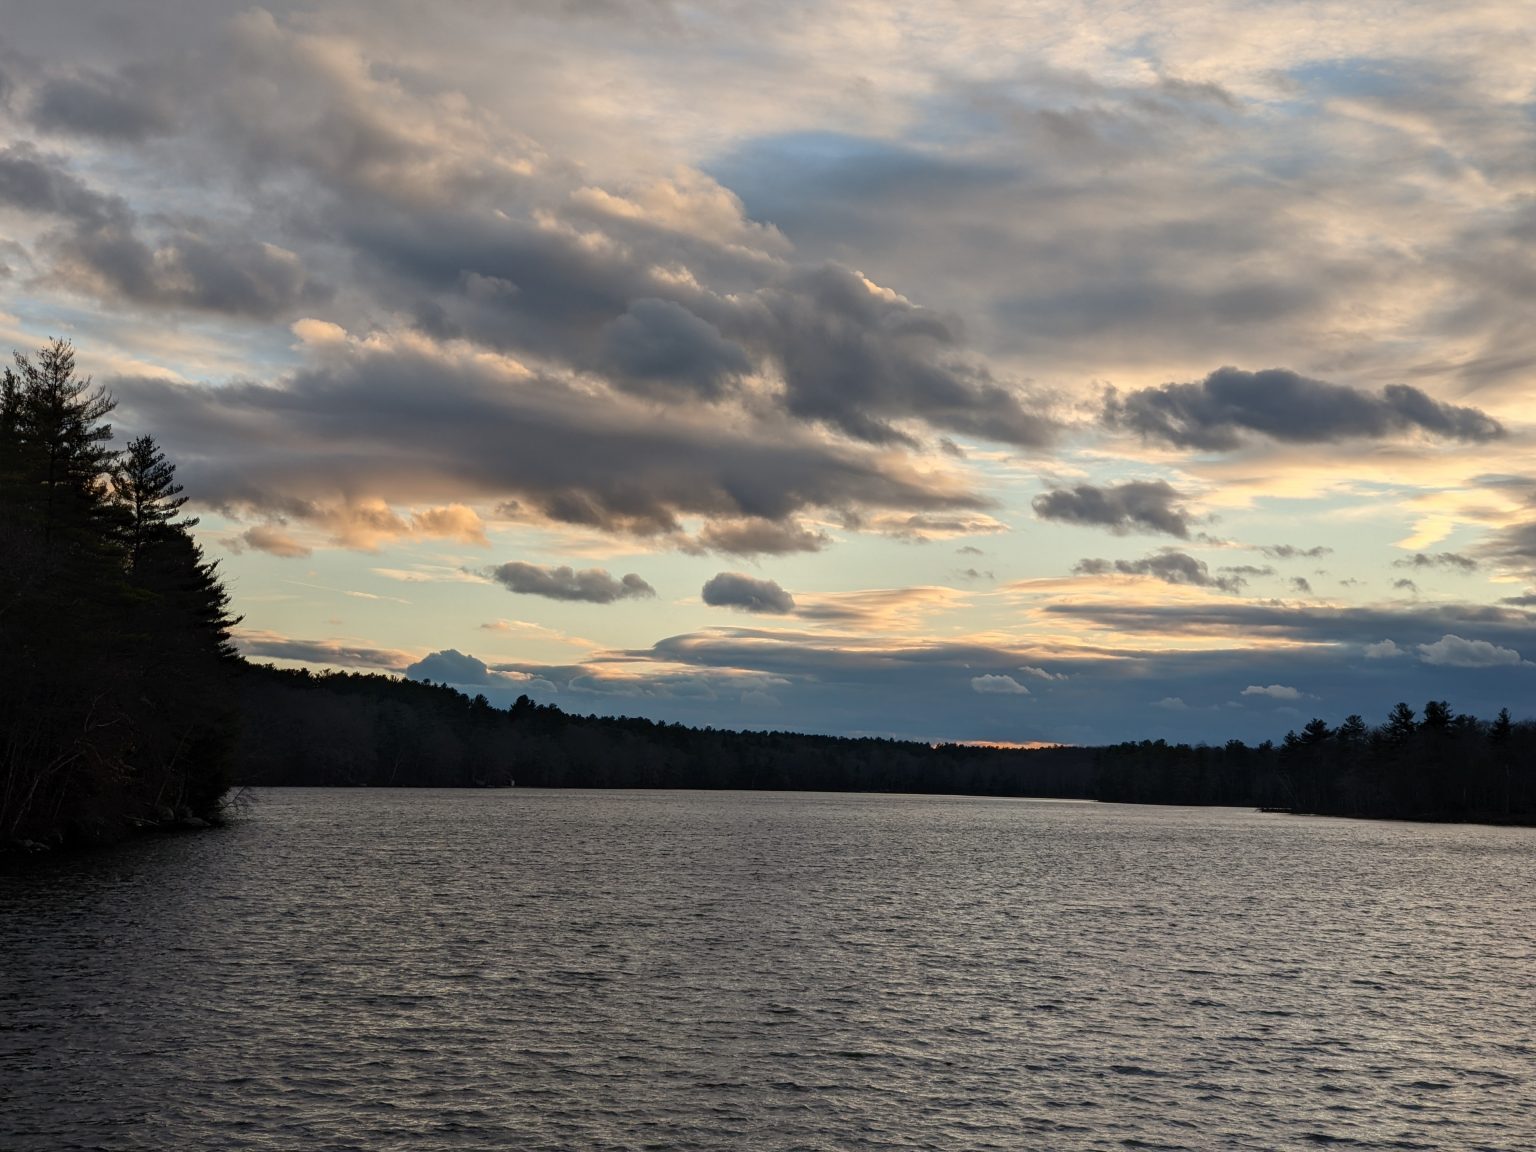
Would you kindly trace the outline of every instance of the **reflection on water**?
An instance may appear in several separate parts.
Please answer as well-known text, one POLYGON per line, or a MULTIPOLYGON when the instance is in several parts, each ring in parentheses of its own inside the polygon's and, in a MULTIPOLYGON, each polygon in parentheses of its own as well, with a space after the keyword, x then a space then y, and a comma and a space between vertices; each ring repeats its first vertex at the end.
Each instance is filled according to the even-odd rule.
POLYGON ((237 828, 145 842, 91 858, 29 861, 0 876, 0 1147, 19 1151, 77 1148, 657 1149, 776 1148, 1276 1148, 1340 1143, 1368 1148, 1536 1147, 1531 1021, 1536 1015, 1536 831, 1335 821, 1235 812, 976 799, 768 794, 269 790, 237 828))

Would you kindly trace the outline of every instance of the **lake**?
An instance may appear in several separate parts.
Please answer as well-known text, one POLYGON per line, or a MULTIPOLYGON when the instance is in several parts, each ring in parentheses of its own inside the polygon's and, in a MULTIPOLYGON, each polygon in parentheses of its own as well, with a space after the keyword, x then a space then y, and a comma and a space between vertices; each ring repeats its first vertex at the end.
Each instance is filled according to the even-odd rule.
POLYGON ((1536 1145, 1536 830, 1304 818, 1239 811, 975 798, 763 793, 321 790, 264 790, 230 829, 140 841, 104 854, 13 863, 0 876, 0 1147, 17 1152, 70 1149, 1272 1149, 1340 1144, 1355 1148, 1529 1149, 1536 1145))

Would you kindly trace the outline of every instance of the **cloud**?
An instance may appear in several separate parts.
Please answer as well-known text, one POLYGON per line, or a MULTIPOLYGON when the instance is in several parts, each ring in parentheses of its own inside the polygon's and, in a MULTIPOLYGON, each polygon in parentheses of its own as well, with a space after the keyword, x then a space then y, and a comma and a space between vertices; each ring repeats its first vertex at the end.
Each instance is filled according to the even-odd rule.
POLYGON ((1007 530, 1007 525, 986 514, 876 513, 868 516, 844 517, 849 526, 874 531, 893 538, 919 544, 928 543, 938 539, 1002 532, 1007 530))
POLYGON ((1182 712, 1188 710, 1188 706, 1182 698, 1178 697, 1164 697, 1156 702, 1153 706, 1170 711, 1182 712))
POLYGON ((723 572, 717 574, 704 584, 701 593, 704 603, 711 606, 734 608, 745 612, 780 614, 793 612, 795 608, 794 597, 773 580, 761 580, 739 573, 723 572))
POLYGON ((485 574, 514 593, 535 595, 557 600, 607 604, 623 599, 655 597, 656 591, 636 573, 630 573, 617 580, 604 569, 596 568, 575 571, 570 566, 546 567, 523 562, 509 562, 486 570, 485 574))
POLYGON ((754 364, 743 349, 722 336, 718 330, 677 303, 655 298, 642 298, 631 303, 624 314, 609 322, 600 333, 603 364, 620 388, 646 395, 685 393, 706 400, 720 398, 731 381, 750 373, 754 364))
POLYGON ((404 605, 410 604, 409 600, 402 598, 355 590, 344 590, 343 595, 353 598, 379 602, 386 602, 404 605))
POLYGON ((458 503, 413 511, 404 516, 379 498, 362 498, 330 505, 300 501, 278 503, 274 511, 303 519, 327 531, 333 543, 341 547, 374 553, 383 545, 401 539, 423 538, 447 539, 483 547, 488 546, 483 521, 473 509, 458 503))
POLYGON ((411 528, 414 534, 429 537, 449 539, 484 546, 488 545, 483 522, 477 512, 465 505, 456 503, 442 507, 430 508, 411 514, 411 528))
POLYGON ((1123 396, 1111 388, 1106 395, 1102 417, 1107 426, 1182 447, 1206 450, 1231 450, 1253 435, 1289 443, 1316 444, 1361 438, 1380 439, 1415 431, 1436 438, 1470 442, 1485 442, 1503 435, 1503 426, 1480 410, 1437 402, 1415 387, 1393 384, 1376 394, 1311 379, 1281 368, 1252 372, 1226 367, 1211 373, 1203 381, 1136 390, 1123 396))
POLYGON ((1224 637, 1235 646, 1245 646, 1260 638, 1329 646, 1345 643, 1370 644, 1385 634, 1399 637, 1399 643, 1429 641, 1451 631, 1475 630, 1510 644, 1536 638, 1536 617, 1513 608, 1475 604, 1411 604, 1344 606, 1286 603, 1278 601, 1246 602, 1214 601, 1197 604, 1118 603, 1049 601, 1035 609, 1049 619, 1063 616, 1088 621, 1100 628, 1145 635, 1177 637, 1224 637))
POLYGON ((587 638, 567 633, 559 629, 536 623, 520 620, 499 619, 478 625, 481 630, 507 635, 516 638, 521 650, 531 646, 538 646, 554 644, 587 652, 597 651, 603 646, 587 638))
MULTIPOLYGON (((801 730, 909 735, 924 739, 1050 740, 1086 745, 1146 738, 1150 731, 1190 740, 1278 740, 1291 721, 1277 721, 1277 709, 1310 701, 1341 701, 1367 717, 1384 718, 1398 700, 1438 698, 1446 693, 1444 670, 1409 659, 1363 668, 1327 638, 1315 644, 1209 644, 1195 647, 1119 641, 1095 648, 1064 634, 1059 642, 1022 634, 958 637, 935 630, 899 637, 857 625, 842 631, 759 626, 715 627, 667 637, 643 648, 591 655, 575 666, 523 663, 506 667, 557 683, 602 681, 608 699, 629 701, 622 710, 698 724, 758 724, 733 706, 743 688, 729 677, 775 678, 772 691, 801 730), (970 681, 985 674, 1011 674, 1016 683, 1034 685, 1018 669, 1041 665, 1070 669, 1070 677, 1049 684, 1050 708, 998 708, 999 696, 973 690, 970 681), (1238 697, 1241 685, 1309 685, 1296 702, 1268 696, 1238 697), (696 677, 716 694, 712 702, 678 688, 678 677, 696 677), (1184 713, 1154 707, 1157 697, 1178 697, 1191 705, 1184 713), (1231 700, 1229 709, 1216 714, 1195 701, 1231 700)), ((1453 690, 1460 711, 1491 716, 1508 701, 1508 669, 1496 667, 1459 676, 1453 690)), ((1259 606, 1221 603, 1232 610, 1259 606)))
POLYGON ((1182 505, 1183 496, 1164 481, 1132 481, 1109 487, 1082 484, 1070 489, 1056 489, 1035 498, 1032 505, 1037 515, 1044 519, 1076 524, 1106 527, 1117 536, 1139 531, 1169 534, 1182 539, 1189 537, 1190 516, 1182 505))
POLYGON ((1296 688, 1280 684, 1271 684, 1267 686, 1249 685, 1241 691, 1241 696, 1254 696, 1291 701, 1301 699, 1301 694, 1296 688))
POLYGON ((312 549, 296 540, 275 524, 255 525, 227 541, 227 546, 237 554, 247 548, 285 558, 302 558, 312 554, 312 549))
POLYGON ((1308 595, 1312 594, 1313 590, 1310 582, 1307 578, 1299 576, 1295 576, 1290 578, 1289 582, 1293 590, 1299 593, 1308 595))
POLYGON ((1064 673, 1053 673, 1041 667, 1025 665, 1017 669, 1024 675, 1034 678, 1049 681, 1060 681, 1070 678, 1064 673))
POLYGON ((1006 675, 987 674, 971 678, 970 684, 973 691, 981 694, 1030 695, 1029 689, 1015 680, 1012 676, 1006 675))
POLYGON ((1472 668, 1517 665, 1524 663, 1518 651, 1498 646, 1483 640, 1468 640, 1453 634, 1447 634, 1434 643, 1416 645, 1420 658, 1426 664, 1451 667, 1472 668))
POLYGON ((1363 651, 1366 659, 1392 659, 1407 655, 1407 650, 1399 646, 1392 639, 1385 639, 1378 642, 1365 645, 1363 651))
POLYGON ((163 70, 142 66, 129 66, 116 74, 82 71, 72 75, 58 75, 45 78, 34 92, 28 114, 32 123, 45 131, 76 134, 110 141, 141 142, 147 138, 171 132, 177 120, 175 98, 163 70))
MULTIPOLYGON (((915 445, 908 422, 1034 447, 1046 443, 1057 427, 1017 386, 994 379, 990 369, 964 347, 956 318, 919 305, 838 263, 790 261, 791 250, 777 230, 749 219, 739 198, 703 172, 683 170, 658 178, 635 174, 624 187, 597 187, 579 179, 580 165, 552 160, 521 124, 502 120, 473 98, 450 99, 373 58, 366 43, 250 11, 235 20, 230 39, 239 47, 216 108, 220 145, 263 173, 282 171, 316 186, 339 207, 329 225, 375 279, 377 291, 405 302, 425 330, 602 374, 615 389, 656 399, 722 401, 750 374, 771 385, 753 396, 794 420, 819 424, 866 443, 915 445)), ((561 144, 575 117, 566 115, 550 127, 561 144)))
POLYGON ((752 341, 777 364, 783 381, 786 410, 800 418, 822 421, 855 438, 878 443, 912 442, 892 421, 920 419, 934 427, 1028 447, 1048 444, 1058 430, 1054 420, 1026 406, 1019 392, 994 381, 988 371, 959 354, 960 330, 956 320, 915 304, 848 269, 826 264, 796 271, 761 293, 721 326, 744 340, 752 341))
POLYGON ((570 379, 540 375, 511 360, 423 337, 382 334, 362 340, 346 338, 304 350, 312 363, 270 384, 235 382, 213 389, 135 376, 112 381, 122 422, 152 429, 181 464, 182 481, 205 501, 305 519, 337 505, 342 492, 378 505, 436 500, 516 502, 519 516, 642 536, 677 533, 684 514, 706 519, 704 540, 739 547, 808 548, 817 536, 798 527, 795 514, 814 508, 941 510, 981 508, 986 502, 952 473, 917 466, 901 454, 836 443, 781 421, 744 418, 723 427, 706 413, 656 407, 610 393, 596 406, 590 388, 570 379))
POLYGON ((1319 545, 1307 548, 1284 544, 1278 545, 1260 546, 1258 550, 1263 554, 1273 559, 1317 558, 1332 554, 1333 548, 1319 545))
POLYGON ((929 586, 865 589, 801 597, 795 613, 802 620, 823 624, 851 627, 872 635, 889 632, 909 632, 925 617, 965 606, 968 594, 949 587, 929 586))
POLYGON ((65 160, 22 143, 0 152, 0 204, 63 221, 63 226, 45 235, 38 246, 49 262, 45 278, 69 290, 110 301, 268 318, 330 298, 331 288, 309 278, 298 255, 282 247, 224 231, 201 220, 164 218, 156 238, 147 241, 141 233, 140 220, 122 197, 97 192, 67 170, 65 160))
POLYGON ((413 661, 411 656, 399 650, 379 648, 337 640, 314 641, 287 637, 275 632, 262 630, 238 630, 233 634, 237 645, 246 657, 269 657, 342 668, 364 668, 400 672, 413 661))
POLYGON ((1418 569, 1437 568, 1453 569, 1465 573, 1474 572, 1479 566, 1478 561, 1472 557, 1452 552, 1444 552, 1432 554, 1417 552, 1407 557, 1394 560, 1393 567, 1418 569))
POLYGON ((1482 547, 1481 552, 1490 561, 1498 566, 1520 572, 1536 572, 1536 519, 1510 525, 1494 533, 1482 547))
POLYGON ((770 554, 779 555, 798 552, 820 552, 832 541, 825 531, 809 529, 797 523, 758 519, 749 520, 719 521, 709 524, 698 534, 697 545, 703 549, 739 556, 770 554))
POLYGON ((1073 572, 1089 575, 1103 575, 1111 572, 1129 575, 1149 576, 1169 584, 1217 588, 1229 592, 1238 592, 1243 584, 1242 578, 1234 573, 1212 576, 1206 563, 1185 553, 1172 550, 1165 550, 1134 561, 1121 560, 1085 559, 1076 564, 1073 572))
POLYGON ((440 683, 475 686, 489 684, 491 674, 485 663, 475 657, 461 653, 453 648, 432 653, 413 663, 405 669, 406 676, 414 680, 430 680, 440 683))

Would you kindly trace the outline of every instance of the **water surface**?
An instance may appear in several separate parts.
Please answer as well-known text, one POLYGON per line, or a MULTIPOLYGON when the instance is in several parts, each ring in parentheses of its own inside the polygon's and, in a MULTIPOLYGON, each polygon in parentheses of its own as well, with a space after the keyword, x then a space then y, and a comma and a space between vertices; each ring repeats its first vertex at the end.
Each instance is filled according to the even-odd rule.
POLYGON ((30 861, 0 876, 0 1146, 9 1149, 742 1149, 1497 1148, 1536 1148, 1531 1020, 1536 1019, 1536 830, 1296 818, 1243 812, 984 799, 753 793, 480 792, 265 790, 246 819, 228 830, 146 841, 93 857, 30 861))

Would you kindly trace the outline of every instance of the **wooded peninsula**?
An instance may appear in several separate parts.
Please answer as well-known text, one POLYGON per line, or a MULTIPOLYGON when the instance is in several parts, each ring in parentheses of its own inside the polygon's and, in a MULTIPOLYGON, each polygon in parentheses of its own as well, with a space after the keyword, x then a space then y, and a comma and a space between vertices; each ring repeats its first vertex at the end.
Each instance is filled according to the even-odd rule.
POLYGON ((232 787, 250 785, 770 789, 1053 797, 1143 803, 1238 805, 1316 814, 1536 824, 1536 722, 1455 714, 1444 700, 1397 707, 1377 726, 1354 714, 1335 727, 1318 718, 1276 744, 1172 745, 1160 740, 1101 747, 1016 748, 693 728, 638 718, 581 716, 522 697, 507 709, 451 688, 378 674, 314 673, 249 663, 236 652, 229 595, 192 534, 174 467, 149 434, 114 450, 109 393, 76 374, 72 346, 56 340, 31 357, 19 354, 0 382, 0 851, 110 841, 137 830, 218 823, 227 812, 232 787))

